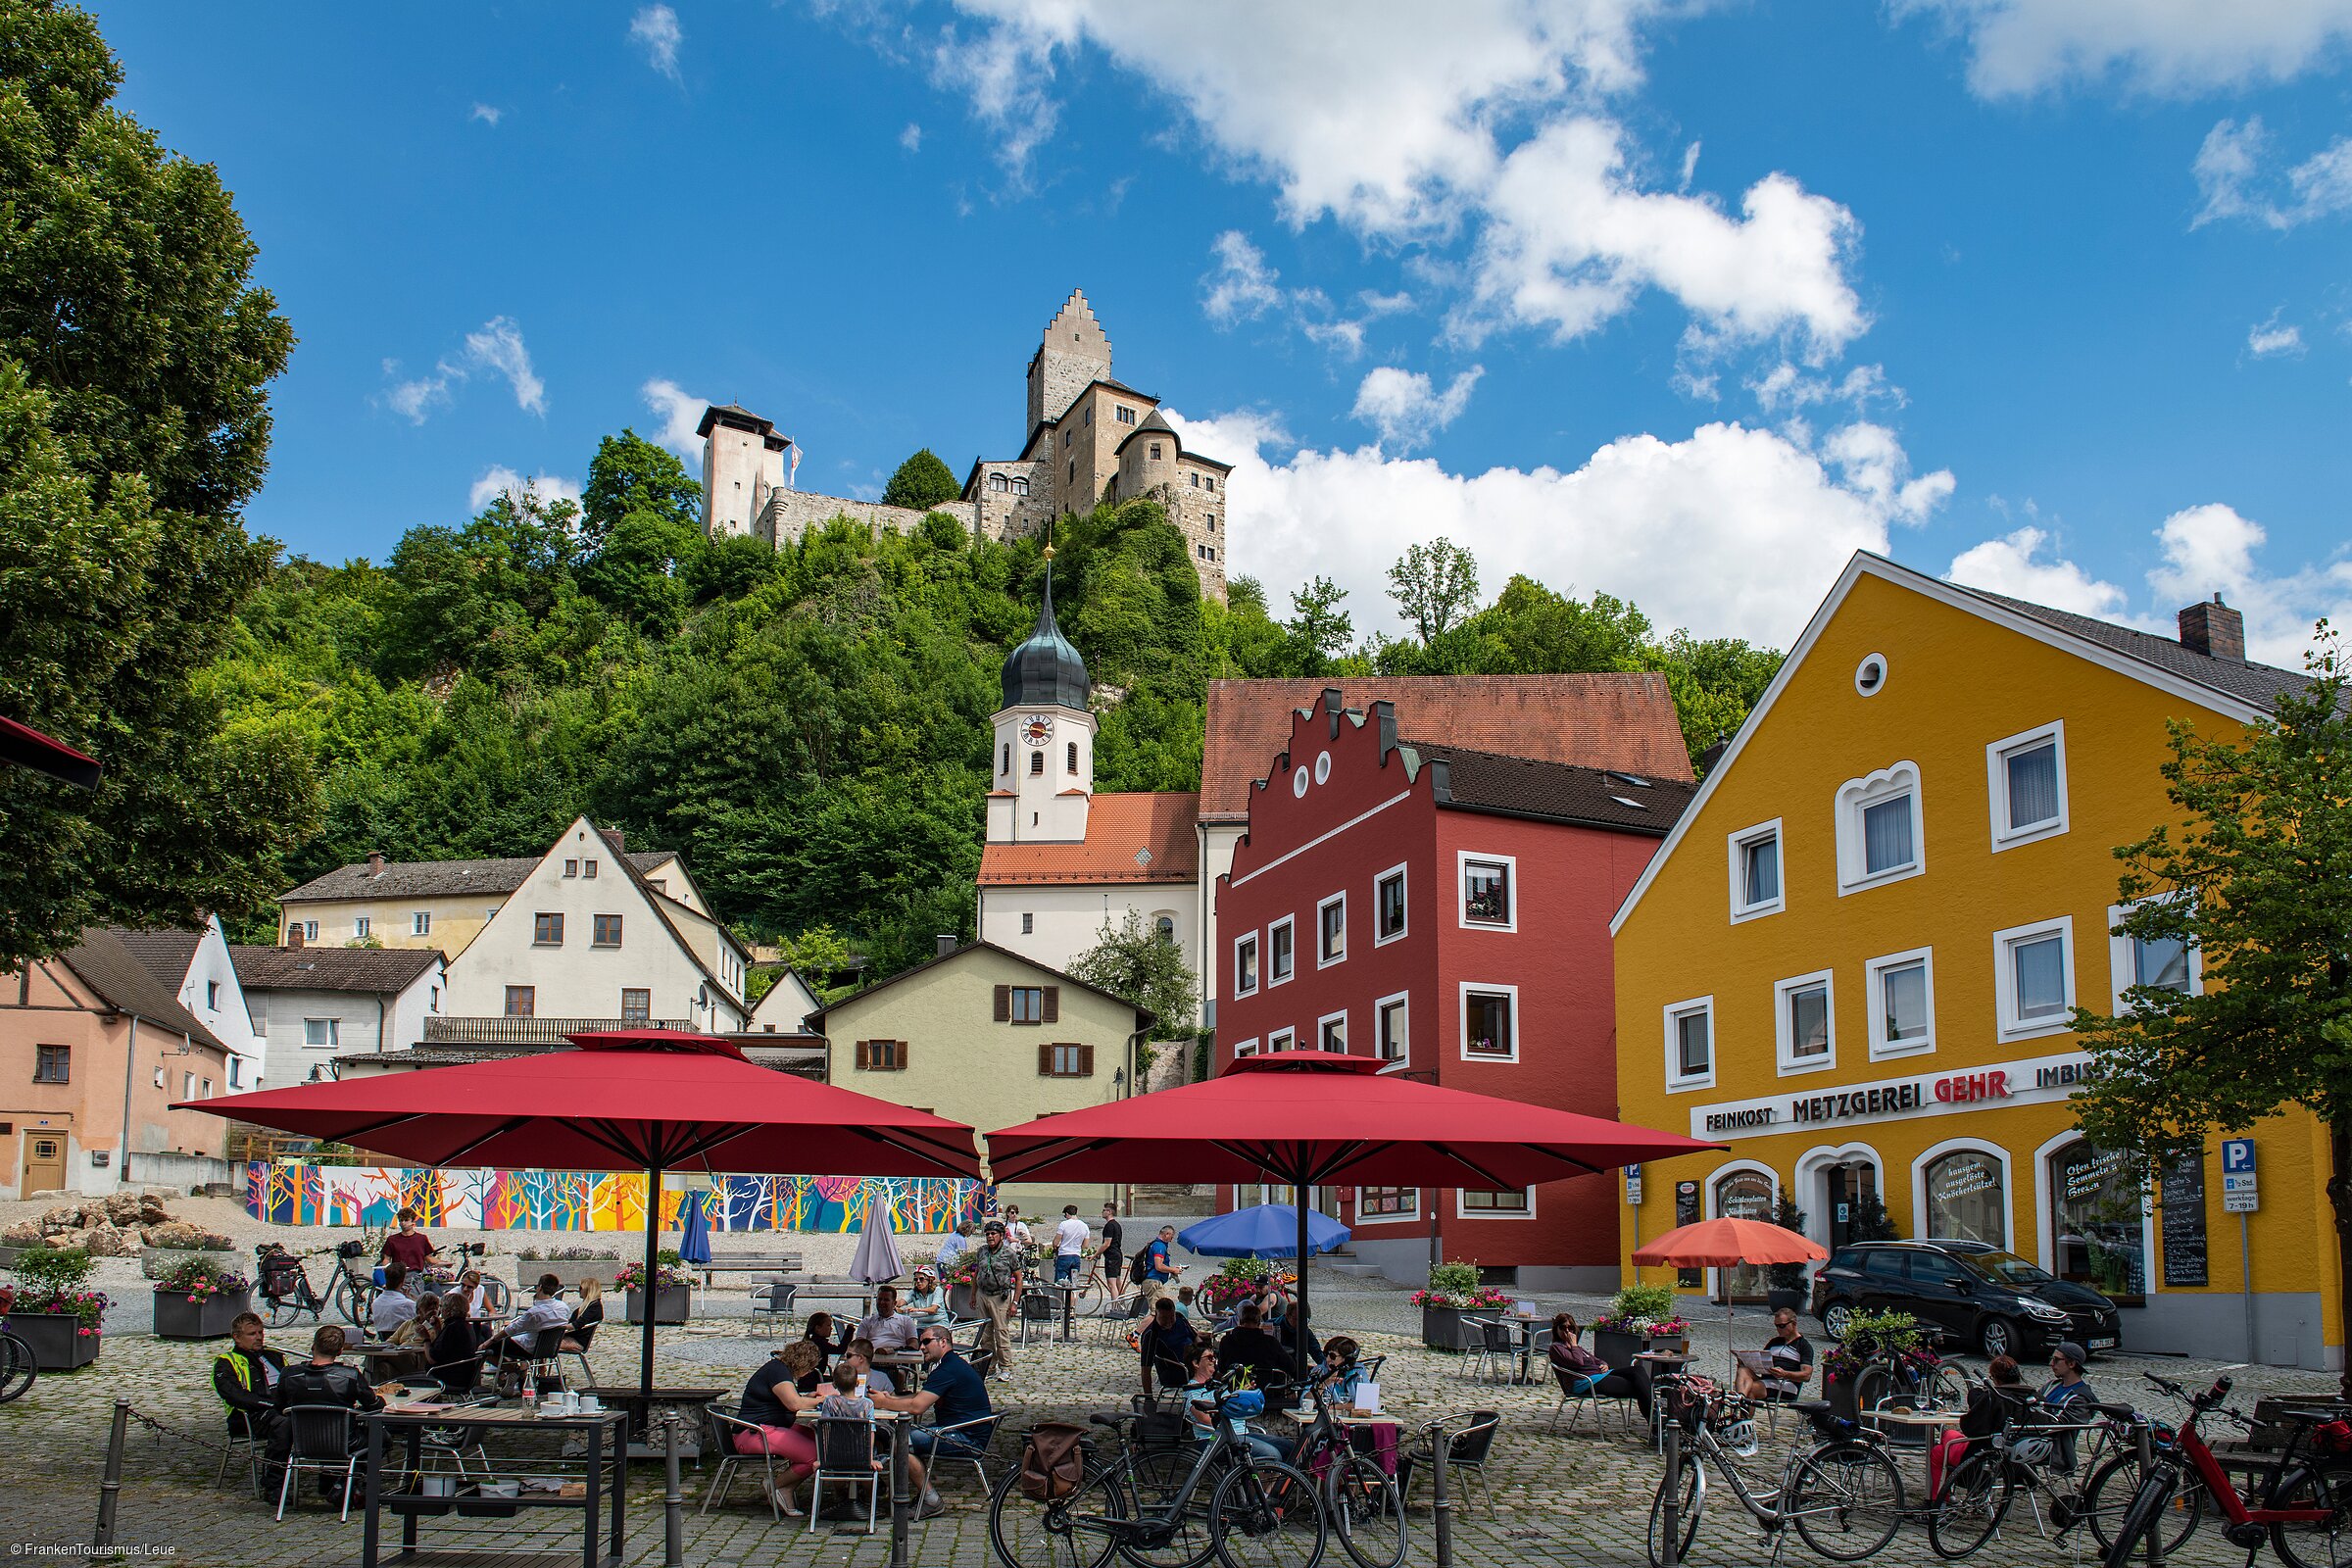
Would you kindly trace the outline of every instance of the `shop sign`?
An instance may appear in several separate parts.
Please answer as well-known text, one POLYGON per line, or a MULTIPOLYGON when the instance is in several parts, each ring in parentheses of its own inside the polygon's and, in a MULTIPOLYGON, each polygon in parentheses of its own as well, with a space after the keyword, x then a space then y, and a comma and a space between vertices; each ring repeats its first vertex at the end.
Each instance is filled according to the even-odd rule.
POLYGON ((2041 1103, 2067 1100, 2088 1081, 2091 1065, 2088 1056, 2074 1054, 2012 1062, 1985 1068, 1924 1074, 1807 1094, 1785 1094, 1692 1106, 1690 1113, 1691 1136, 1717 1142, 1828 1126, 1908 1119, 2013 1104, 2041 1103))

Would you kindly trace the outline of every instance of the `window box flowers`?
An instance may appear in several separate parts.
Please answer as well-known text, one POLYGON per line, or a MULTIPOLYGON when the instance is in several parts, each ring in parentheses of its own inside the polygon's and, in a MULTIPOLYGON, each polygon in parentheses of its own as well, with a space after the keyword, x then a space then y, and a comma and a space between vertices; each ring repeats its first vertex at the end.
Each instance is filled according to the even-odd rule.
POLYGON ((228 1336, 234 1318, 250 1309, 251 1282, 246 1275, 200 1256, 175 1265, 159 1280, 153 1293, 156 1337, 170 1340, 207 1340, 228 1336))
POLYGON ((104 1311, 113 1303, 104 1293, 84 1289, 95 1267, 87 1251, 80 1249, 27 1250, 16 1262, 17 1285, 0 1307, 10 1330, 31 1348, 37 1368, 46 1371, 71 1370, 93 1362, 100 1353, 104 1311))

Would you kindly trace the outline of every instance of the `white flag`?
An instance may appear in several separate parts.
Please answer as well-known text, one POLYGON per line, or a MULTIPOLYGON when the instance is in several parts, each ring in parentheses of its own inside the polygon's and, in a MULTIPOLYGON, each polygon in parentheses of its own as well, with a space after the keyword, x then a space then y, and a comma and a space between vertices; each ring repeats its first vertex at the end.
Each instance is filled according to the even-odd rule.
POLYGON ((801 450, 796 444, 791 444, 788 470, 788 487, 797 490, 797 470, 801 458, 801 450))

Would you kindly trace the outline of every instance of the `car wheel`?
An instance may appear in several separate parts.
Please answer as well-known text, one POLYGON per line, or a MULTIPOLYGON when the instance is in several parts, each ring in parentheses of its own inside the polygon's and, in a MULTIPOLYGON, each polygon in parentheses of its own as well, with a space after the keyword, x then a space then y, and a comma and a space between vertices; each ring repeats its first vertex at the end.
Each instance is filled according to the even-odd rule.
POLYGON ((1985 1318, 1979 1327, 1978 1338, 1980 1348, 1987 1359, 2005 1355, 2014 1356, 2020 1343, 2017 1326, 2007 1318, 1991 1315, 1985 1318))
POLYGON ((1843 1300, 1834 1300, 1826 1304, 1819 1316, 1825 1334, 1834 1340, 1843 1341, 1854 1310, 1851 1304, 1843 1300))

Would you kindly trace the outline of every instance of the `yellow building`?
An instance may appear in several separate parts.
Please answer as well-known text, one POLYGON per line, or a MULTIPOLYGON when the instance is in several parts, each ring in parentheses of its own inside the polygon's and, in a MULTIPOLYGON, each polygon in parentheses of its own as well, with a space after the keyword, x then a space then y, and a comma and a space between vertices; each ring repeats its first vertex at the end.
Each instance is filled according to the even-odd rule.
MULTIPOLYGON (((2232 734, 2301 677, 2245 661, 2240 617, 2217 600, 2181 611, 2179 642, 1943 582, 1857 554, 1615 919, 1619 1116, 1723 1143, 1727 1151, 1649 1165, 1620 1214, 1625 1251, 1680 1223, 1724 1213, 1768 1216, 1778 1195, 1794 1199, 1814 1239, 1837 1248, 1880 1200, 1896 1237, 1984 1240, 2117 1299, 2125 1348, 2245 1355, 2333 1369, 2342 1352, 2325 1131, 2300 1109, 2255 1128, 2259 1209, 2244 1218, 2226 1210, 2218 1148, 2145 1196, 2076 1133, 2069 1102, 2089 1059, 2067 1025, 2072 1004, 2113 1011, 2132 983, 2201 984, 2194 955, 2112 936, 2120 865, 2111 852, 2175 815, 2162 787, 2167 718, 2185 718, 2209 736, 2232 734)), ((1763 1288, 1751 1270, 1679 1283, 1744 1299, 1763 1288)))

